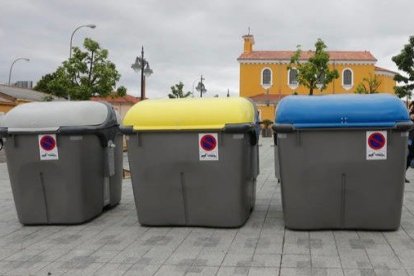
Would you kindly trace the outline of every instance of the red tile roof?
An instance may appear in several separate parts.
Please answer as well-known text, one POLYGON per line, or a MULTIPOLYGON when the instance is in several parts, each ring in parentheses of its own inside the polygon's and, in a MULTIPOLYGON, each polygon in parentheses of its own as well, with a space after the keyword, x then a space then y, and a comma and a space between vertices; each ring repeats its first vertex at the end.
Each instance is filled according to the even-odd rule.
POLYGON ((140 101, 140 99, 136 97, 129 95, 125 95, 127 96, 121 97, 108 96, 106 97, 92 97, 91 100, 94 101, 105 101, 112 104, 132 104, 132 105, 140 101))
POLYGON ((10 98, 2 97, 0 94, 0 104, 7 105, 17 105, 17 103, 9 99, 10 98))
POLYGON ((395 75, 399 73, 386 69, 381 67, 375 66, 375 71, 380 71, 390 73, 395 75))
MULTIPOLYGON (((253 52, 245 53, 241 54, 238 60, 289 60, 294 55, 295 51, 251 51, 253 52)), ((377 61, 375 57, 368 51, 328 51, 330 56, 330 60, 353 61, 368 61, 373 62, 377 61)), ((301 59, 306 60, 310 58, 314 53, 314 51, 302 51, 301 59)))
POLYGON ((281 100, 284 97, 288 95, 284 94, 268 94, 270 95, 264 94, 260 94, 258 95, 257 95, 249 97, 251 99, 256 102, 264 102, 268 101, 273 102, 281 100))

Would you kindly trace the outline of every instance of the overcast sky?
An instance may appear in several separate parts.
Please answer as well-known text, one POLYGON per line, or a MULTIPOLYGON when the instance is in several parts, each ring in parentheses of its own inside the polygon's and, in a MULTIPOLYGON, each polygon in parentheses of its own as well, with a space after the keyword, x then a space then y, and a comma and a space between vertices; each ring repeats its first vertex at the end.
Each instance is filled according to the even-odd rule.
POLYGON ((186 0, 120 0, 116 1, 98 0, 72 0, 68 1, 36 0, 0 0, 0 83, 7 83, 10 65, 16 57, 30 57, 30 62, 20 61, 14 65, 12 81, 31 80, 35 83, 45 74, 53 72, 69 55, 70 35, 77 26, 85 24, 97 24, 97 29, 82 28, 74 35, 73 46, 80 46, 86 36, 99 42, 101 47, 109 50, 109 57, 116 65, 122 76, 118 85, 126 86, 129 94, 138 95, 140 86, 138 74, 131 69, 131 65, 140 53, 141 45, 145 46, 145 55, 154 72, 147 80, 147 97, 152 98, 166 97, 170 90, 170 86, 182 80, 186 90, 191 90, 203 73, 208 96, 218 94, 224 96, 229 88, 232 95, 237 95, 239 90, 239 65, 236 59, 241 54, 243 45, 241 36, 247 33, 249 26, 255 38, 255 50, 294 50, 299 43, 305 51, 312 48, 317 38, 322 38, 330 50, 369 50, 378 60, 377 65, 393 70, 398 70, 390 58, 400 52, 410 35, 414 35, 414 0, 328 0, 324 1, 294 0, 258 0, 254 1, 224 0, 194 1, 186 0))

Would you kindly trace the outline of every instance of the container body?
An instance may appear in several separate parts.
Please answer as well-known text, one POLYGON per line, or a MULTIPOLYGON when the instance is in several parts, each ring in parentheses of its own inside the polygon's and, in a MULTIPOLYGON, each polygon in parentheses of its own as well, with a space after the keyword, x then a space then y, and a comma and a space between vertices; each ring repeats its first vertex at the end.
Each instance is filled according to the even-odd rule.
POLYGON ((286 227, 294 229, 355 229, 378 230, 397 230, 400 224, 404 186, 405 164, 405 157, 407 153, 407 139, 408 133, 404 131, 387 130, 387 160, 366 160, 366 129, 359 130, 311 130, 277 134, 278 149, 274 151, 280 161, 280 168, 282 199, 285 223, 286 227))
POLYGON ((173 225, 181 226, 238 227, 245 223, 255 205, 256 178, 259 173, 258 141, 259 137, 258 113, 254 104, 246 98, 234 98, 176 99, 148 100, 138 103, 128 111, 123 121, 124 125, 123 132, 128 135, 128 154, 135 200, 139 222, 144 225, 160 226, 173 225))
POLYGON ((31 103, 19 106, 9 112, 3 120, 3 127, 0 132, 4 138, 7 163, 13 195, 19 220, 23 224, 31 225, 36 224, 78 224, 88 221, 102 213, 104 207, 117 205, 121 198, 122 170, 122 138, 114 110, 108 104, 88 102, 53 102, 51 103, 31 103))
POLYGON ((229 133, 217 132, 218 142, 218 160, 208 161, 200 161, 199 144, 199 134, 204 131, 166 132, 140 132, 130 135, 128 139, 128 155, 131 169, 133 189, 139 222, 144 225, 150 225, 155 226, 168 225, 220 227, 239 227, 245 223, 255 205, 256 183, 256 178, 258 174, 258 144, 251 145, 251 136, 247 133, 229 133))
POLYGON ((328 229, 387 230, 397 230, 400 225, 403 197, 408 139, 408 131, 412 126, 407 110, 404 105, 396 96, 382 94, 372 95, 337 95, 314 97, 287 97, 280 102, 276 116, 276 123, 273 127, 275 134, 275 175, 281 180, 282 202, 286 227, 299 230, 328 229))
MULTIPOLYGON (((110 207, 114 207, 120 203, 122 196, 122 190, 123 168, 123 135, 119 133, 119 134, 115 136, 114 143, 115 147, 114 152, 113 164, 114 168, 113 172, 108 172, 105 177, 109 177, 109 186, 110 194, 109 203, 110 207)), ((112 162, 111 160, 107 161, 112 162)), ((112 159, 112 157, 108 158, 112 159)))
MULTIPOLYGON (((6 140, 5 146, 8 168, 13 195, 19 220, 23 224, 76 224, 88 221, 102 213, 106 201, 105 196, 109 198, 111 205, 116 205, 120 199, 119 182, 122 177, 122 172, 112 176, 113 180, 109 182, 109 177, 105 177, 105 153, 96 135, 66 135, 56 136, 59 150, 59 160, 39 161, 38 134, 28 135, 9 136, 6 140), (109 184, 105 188, 105 183, 109 184)), ((122 143, 118 147, 122 149, 122 143)))

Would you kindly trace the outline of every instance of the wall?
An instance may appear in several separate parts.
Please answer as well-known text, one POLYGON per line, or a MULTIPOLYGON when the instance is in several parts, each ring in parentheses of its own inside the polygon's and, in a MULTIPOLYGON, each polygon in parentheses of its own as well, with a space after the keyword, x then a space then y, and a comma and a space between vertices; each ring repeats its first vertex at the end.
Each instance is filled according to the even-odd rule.
POLYGON ((12 108, 16 106, 14 104, 4 103, 0 102, 0 112, 4 112, 5 113, 12 109, 12 108))
POLYGON ((396 87, 396 82, 394 81, 392 76, 381 75, 377 75, 378 80, 381 81, 380 90, 380 91, 385 92, 391 93, 395 93, 394 88, 395 85, 396 87))
MULTIPOLYGON (((240 63, 240 96, 246 97, 250 97, 258 95, 266 94, 266 90, 261 85, 262 70, 269 67, 272 71, 272 85, 269 89, 269 94, 286 96, 291 95, 295 92, 302 95, 309 95, 309 89, 302 86, 295 88, 289 87, 288 82, 288 64, 248 64, 240 63)), ((355 90, 358 84, 362 82, 363 78, 368 78, 370 75, 375 76, 375 66, 372 64, 329 64, 331 71, 334 67, 339 72, 339 78, 330 83, 325 90, 321 92, 319 89, 314 90, 314 95, 337 93, 354 93, 355 90), (351 69, 353 73, 353 86, 347 90, 342 84, 343 80, 343 69, 351 69)), ((382 82, 377 92, 388 93, 394 93, 395 82, 391 76, 381 75, 377 75, 377 78, 382 82)), ((259 105, 258 107, 261 111, 262 119, 274 120, 275 107, 273 106, 259 105)))
POLYGON ((260 113, 261 119, 261 120, 268 119, 272 121, 274 121, 275 113, 275 106, 270 104, 269 106, 261 104, 257 104, 257 107, 260 113))
MULTIPOLYGON (((294 88, 288 86, 288 64, 246 64, 242 63, 240 66, 240 96, 250 97, 266 93, 266 91, 261 85, 261 78, 262 70, 269 67, 272 71, 272 86, 269 90, 269 94, 290 95, 296 92, 300 94, 306 95, 310 92, 308 88, 301 86, 294 88)), ((365 78, 375 74, 375 68, 373 64, 330 64, 329 66, 331 70, 334 68, 338 70, 339 78, 330 83, 325 90, 321 91, 318 89, 314 90, 315 95, 321 94, 342 93, 354 93, 357 85, 365 78), (343 80, 342 74, 344 69, 351 69, 353 73, 353 86, 349 89, 344 88, 342 84, 343 80)), ((383 82, 379 88, 379 92, 393 92, 392 88, 396 83, 390 78, 386 79, 384 78, 383 82)))

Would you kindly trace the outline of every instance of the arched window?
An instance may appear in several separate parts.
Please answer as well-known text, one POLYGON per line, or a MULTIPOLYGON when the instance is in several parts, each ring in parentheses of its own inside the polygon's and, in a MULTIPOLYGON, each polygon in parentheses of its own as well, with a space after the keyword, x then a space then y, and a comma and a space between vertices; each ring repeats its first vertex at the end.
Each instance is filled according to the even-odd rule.
POLYGON ((351 69, 347 68, 343 70, 343 73, 342 78, 343 82, 342 83, 344 88, 347 89, 351 88, 353 85, 353 73, 351 69))
POLYGON ((321 74, 318 78, 316 83, 316 87, 319 89, 321 89, 324 85, 325 79, 325 75, 326 74, 322 73, 321 74))
POLYGON ((262 72, 262 86, 265 87, 270 88, 270 87, 272 84, 272 73, 271 69, 267 68, 264 68, 262 72))
POLYGON ((290 69, 288 72, 288 85, 292 88, 296 88, 298 85, 298 81, 297 79, 298 73, 297 69, 290 69))

